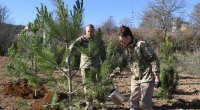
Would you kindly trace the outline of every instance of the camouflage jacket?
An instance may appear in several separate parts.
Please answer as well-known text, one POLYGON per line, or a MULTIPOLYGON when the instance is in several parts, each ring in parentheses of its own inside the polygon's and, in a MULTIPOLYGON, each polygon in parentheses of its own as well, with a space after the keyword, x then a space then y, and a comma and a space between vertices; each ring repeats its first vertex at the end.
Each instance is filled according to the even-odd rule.
POLYGON ((80 68, 83 69, 93 67, 98 68, 100 66, 101 60, 104 60, 105 58, 105 49, 103 43, 103 42, 100 37, 96 37, 96 36, 91 39, 88 39, 86 35, 83 35, 78 38, 70 45, 69 50, 69 56, 72 56, 75 51, 78 52, 82 53, 81 54, 80 64, 80 68))
POLYGON ((128 64, 129 69, 132 74, 132 79, 138 81, 143 82, 147 82, 152 81, 154 80, 154 76, 153 72, 154 73, 158 75, 159 75, 160 71, 160 64, 157 56, 152 49, 149 44, 144 41, 136 41, 134 40, 131 44, 126 47, 124 51, 124 57, 128 64))

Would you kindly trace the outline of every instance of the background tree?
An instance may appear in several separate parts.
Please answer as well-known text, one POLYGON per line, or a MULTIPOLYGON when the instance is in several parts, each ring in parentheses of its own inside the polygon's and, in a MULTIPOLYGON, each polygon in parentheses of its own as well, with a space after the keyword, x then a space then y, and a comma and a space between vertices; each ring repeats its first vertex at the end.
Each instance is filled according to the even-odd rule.
POLYGON ((5 42, 6 39, 5 38, 7 37, 5 31, 5 27, 8 16, 8 12, 9 12, 7 7, 5 6, 0 5, 0 55, 4 55, 6 50, 5 51, 6 48, 5 43, 2 42, 5 42))
POLYGON ((0 25, 2 25, 6 23, 8 19, 9 15, 9 11, 7 7, 5 6, 0 5, 0 25))
POLYGON ((7 50, 11 45, 12 44, 15 42, 17 34, 25 27, 21 25, 16 25, 8 24, 9 20, 9 9, 5 6, 0 5, 0 55, 2 55, 2 56, 7 54, 7 50))
POLYGON ((131 19, 129 18, 125 18, 121 20, 119 24, 121 25, 125 25, 131 28, 133 28, 133 24, 131 19))
MULTIPOLYGON (((101 30, 104 34, 106 36, 110 37, 111 33, 116 31, 116 29, 117 27, 113 17, 111 16, 106 20, 105 21, 101 26, 100 25, 101 30)), ((107 37, 106 39, 108 39, 107 37)))
POLYGON ((157 19, 156 21, 155 16, 155 15, 154 11, 150 8, 148 8, 148 9, 144 11, 142 18, 142 20, 139 26, 139 28, 146 29, 156 28, 157 19))
POLYGON ((102 38, 104 42, 108 42, 111 37, 114 38, 116 38, 117 32, 117 28, 116 23, 113 17, 111 16, 103 22, 99 27, 99 30, 102 32, 103 36, 102 38))
POLYGON ((25 27, 21 25, 4 24, 3 24, 1 29, 0 30, 0 55, 2 56, 7 55, 7 51, 8 49, 12 44, 16 44, 16 40, 18 33, 25 27))
POLYGON ((143 16, 142 15, 142 20, 140 24, 138 29, 135 29, 135 32, 140 39, 145 40, 151 44, 154 48, 159 48, 160 44, 160 41, 161 43, 164 35, 162 31, 156 27, 157 21, 158 20, 156 20, 154 15, 155 15, 154 11, 150 8, 147 8, 147 10, 145 10, 143 16))
POLYGON ((176 17, 178 18, 175 18, 174 24, 175 22, 175 26, 177 29, 175 30, 180 30, 183 24, 190 24, 185 21, 184 20, 184 19, 180 17, 176 17))
POLYGON ((193 24, 196 31, 197 35, 200 35, 199 31, 200 27, 200 3, 196 4, 195 6, 192 14, 193 24))
POLYGON ((154 0, 154 1, 149 3, 149 7, 148 5, 147 11, 144 12, 143 20, 141 21, 143 21, 142 25, 146 24, 145 25, 145 26, 152 27, 160 29, 164 31, 164 35, 165 37, 170 30, 171 30, 173 18, 174 18, 174 14, 178 12, 179 10, 183 8, 185 4, 184 1, 185 0, 154 0))

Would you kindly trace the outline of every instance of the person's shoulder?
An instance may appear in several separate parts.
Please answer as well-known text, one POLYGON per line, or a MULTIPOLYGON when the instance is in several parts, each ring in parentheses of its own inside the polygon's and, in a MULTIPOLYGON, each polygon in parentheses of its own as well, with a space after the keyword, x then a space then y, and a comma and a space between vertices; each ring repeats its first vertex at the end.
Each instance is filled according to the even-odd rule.
POLYGON ((142 45, 146 45, 146 41, 139 40, 136 45, 139 47, 144 46, 142 45))
POLYGON ((141 40, 137 42, 137 46, 141 48, 148 47, 150 46, 148 42, 141 40))
POLYGON ((78 39, 86 38, 86 35, 81 35, 83 36, 79 36, 78 39))
POLYGON ((81 40, 87 39, 86 35, 81 35, 83 36, 79 36, 76 40, 80 41, 81 40))

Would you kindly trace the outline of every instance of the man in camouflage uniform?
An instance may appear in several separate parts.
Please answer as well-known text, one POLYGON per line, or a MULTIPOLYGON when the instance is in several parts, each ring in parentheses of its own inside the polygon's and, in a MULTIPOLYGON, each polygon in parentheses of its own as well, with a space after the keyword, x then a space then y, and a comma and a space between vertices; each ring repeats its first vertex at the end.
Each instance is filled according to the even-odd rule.
POLYGON ((132 33, 129 28, 125 26, 121 26, 120 28, 119 43, 123 45, 124 49, 124 57, 128 64, 128 69, 129 67, 131 74, 132 72, 131 81, 131 86, 130 105, 130 110, 138 110, 141 108, 149 110, 151 110, 153 105, 152 101, 154 85, 155 81, 156 83, 160 82, 159 74, 160 72, 160 66, 159 61, 157 56, 152 49, 149 44, 144 41, 139 41, 135 38, 133 37, 132 33), (141 104, 139 103, 141 100, 141 104))
MULTIPOLYGON (((86 80, 86 77, 90 69, 93 68, 99 69, 101 60, 105 60, 105 47, 104 49, 102 38, 101 40, 100 36, 95 36, 95 29, 93 25, 91 24, 90 24, 86 26, 86 34, 77 38, 70 46, 69 49, 69 56, 66 60, 66 62, 68 62, 70 58, 76 50, 79 50, 80 54, 81 52, 80 67, 81 73, 83 81, 84 84, 86 80), (89 48, 89 46, 91 46, 90 50, 84 50, 85 49, 89 48), (89 53, 87 52, 89 51, 89 53), (92 46, 93 45, 95 46, 92 46), (99 52, 96 52, 97 51, 99 52)), ((92 108, 92 102, 86 102, 91 104, 87 104, 87 106, 91 106, 91 107, 86 107, 86 110, 90 110, 90 108, 92 108)), ((87 89, 85 85, 84 88, 84 93, 88 92, 85 90, 87 89)))

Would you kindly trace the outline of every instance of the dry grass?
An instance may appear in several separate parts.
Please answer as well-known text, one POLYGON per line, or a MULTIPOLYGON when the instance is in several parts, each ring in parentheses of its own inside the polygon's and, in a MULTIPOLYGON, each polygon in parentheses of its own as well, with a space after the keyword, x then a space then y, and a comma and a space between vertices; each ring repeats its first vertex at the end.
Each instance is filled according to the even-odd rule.
POLYGON ((180 73, 194 74, 198 74, 196 75, 200 76, 200 51, 198 51, 191 53, 187 52, 184 54, 178 54, 180 53, 175 54, 175 55, 177 59, 177 61, 175 63, 177 72, 180 73))

